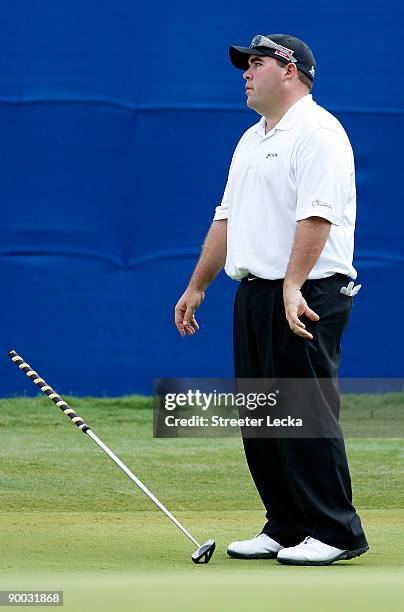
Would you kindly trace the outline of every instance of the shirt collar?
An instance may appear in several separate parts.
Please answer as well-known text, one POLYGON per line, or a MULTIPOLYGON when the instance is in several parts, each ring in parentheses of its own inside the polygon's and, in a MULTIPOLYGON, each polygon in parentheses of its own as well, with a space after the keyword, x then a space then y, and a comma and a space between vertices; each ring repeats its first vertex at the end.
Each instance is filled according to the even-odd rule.
MULTIPOLYGON (((283 116, 273 129, 274 130, 290 130, 296 123, 305 110, 315 103, 312 99, 312 94, 308 94, 295 102, 283 116)), ((266 119, 263 115, 255 127, 255 131, 261 136, 265 136, 266 119)), ((272 131, 271 129, 266 135, 270 134, 272 131)))

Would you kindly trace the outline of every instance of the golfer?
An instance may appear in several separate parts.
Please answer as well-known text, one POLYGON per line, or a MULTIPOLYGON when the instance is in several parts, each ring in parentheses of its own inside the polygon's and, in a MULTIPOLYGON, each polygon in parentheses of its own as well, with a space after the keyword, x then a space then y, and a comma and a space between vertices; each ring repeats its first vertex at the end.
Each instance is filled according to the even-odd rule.
MULTIPOLYGON (((301 39, 287 35, 255 35, 249 47, 229 47, 232 65, 244 71, 247 106, 262 116, 259 121, 245 132, 235 149, 222 202, 217 208, 200 257, 188 286, 175 308, 175 322, 181 336, 192 335, 199 329, 194 313, 204 298, 206 289, 223 267, 228 275, 239 282, 234 309, 234 358, 236 378, 295 378, 336 380, 339 366, 341 338, 351 312, 353 296, 357 290, 349 281, 358 275, 352 265, 356 206, 354 159, 347 135, 337 119, 313 101, 311 92, 317 66, 312 51, 301 39)), ((342 434, 334 437, 277 438, 243 437, 245 454, 252 477, 266 509, 267 521, 258 537, 229 544, 228 555, 238 558, 277 558, 279 562, 294 565, 327 565, 339 559, 350 559, 366 552, 368 547, 360 520, 352 504, 351 482, 342 434)), ((322 394, 319 386, 316 403, 333 414, 338 424, 339 394, 322 394)))

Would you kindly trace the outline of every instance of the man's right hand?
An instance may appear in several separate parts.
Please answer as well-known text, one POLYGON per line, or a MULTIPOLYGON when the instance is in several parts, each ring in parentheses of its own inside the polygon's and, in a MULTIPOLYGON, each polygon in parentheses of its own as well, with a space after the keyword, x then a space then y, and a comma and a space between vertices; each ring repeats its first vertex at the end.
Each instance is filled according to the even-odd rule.
POLYGON ((195 312, 205 297, 205 290, 217 275, 223 267, 226 259, 227 239, 227 219, 213 221, 205 240, 200 257, 187 288, 175 307, 175 324, 181 336, 192 335, 200 328, 195 318, 195 312))
POLYGON ((192 335, 200 328, 194 316, 196 310, 202 302, 205 296, 204 291, 188 287, 179 300, 175 308, 175 324, 181 336, 192 335))

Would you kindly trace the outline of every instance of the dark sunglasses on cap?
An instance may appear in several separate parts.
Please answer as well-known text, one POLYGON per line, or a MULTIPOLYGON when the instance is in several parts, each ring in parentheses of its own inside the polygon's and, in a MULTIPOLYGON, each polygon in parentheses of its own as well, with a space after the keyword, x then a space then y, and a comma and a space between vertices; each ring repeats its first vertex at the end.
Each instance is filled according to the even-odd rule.
POLYGON ((278 51, 292 63, 297 63, 296 58, 292 57, 289 50, 281 45, 277 44, 271 40, 267 37, 262 35, 255 35, 250 44, 249 48, 266 47, 278 51))

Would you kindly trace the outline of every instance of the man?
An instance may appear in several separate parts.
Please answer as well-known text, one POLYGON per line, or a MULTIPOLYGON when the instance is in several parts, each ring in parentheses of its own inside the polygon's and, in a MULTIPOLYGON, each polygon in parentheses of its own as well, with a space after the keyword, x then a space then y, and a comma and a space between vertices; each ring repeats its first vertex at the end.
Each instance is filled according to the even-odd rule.
MULTIPOLYGON (((235 150, 222 203, 218 206, 200 258, 187 289, 177 304, 175 314, 177 328, 182 336, 193 335, 199 328, 194 314, 204 298, 206 289, 224 265, 227 274, 240 282, 234 306, 234 344, 235 374, 237 378, 296 378, 337 380, 341 337, 351 312, 353 291, 347 280, 358 276, 352 265, 356 202, 353 154, 347 135, 336 118, 315 103, 310 94, 317 66, 312 51, 302 40, 288 35, 255 36, 250 47, 230 47, 230 59, 234 66, 243 70, 246 83, 247 106, 261 115, 261 120, 245 132, 235 150)), ((228 555, 238 558, 277 558, 280 563, 299 565, 328 565, 336 560, 353 558, 367 551, 368 547, 360 520, 353 507, 350 477, 342 435, 333 437, 281 438, 242 438, 248 465, 267 512, 267 521, 258 537, 228 545, 228 555)), ((319 388, 314 400, 321 409, 331 411, 338 426, 339 396, 323 394, 319 388)))

